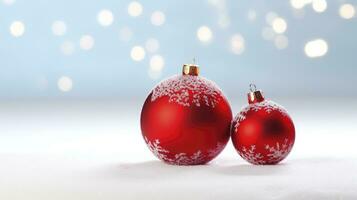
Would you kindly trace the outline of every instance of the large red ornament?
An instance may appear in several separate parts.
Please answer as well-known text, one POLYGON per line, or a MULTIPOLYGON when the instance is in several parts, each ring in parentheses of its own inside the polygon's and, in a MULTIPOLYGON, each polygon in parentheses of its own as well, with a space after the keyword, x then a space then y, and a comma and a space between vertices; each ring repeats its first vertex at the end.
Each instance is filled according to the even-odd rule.
POLYGON ((172 77, 162 82, 156 87, 152 91, 148 96, 143 106, 141 114, 141 128, 143 136, 149 149, 161 160, 169 164, 182 165, 193 165, 204 164, 210 161, 218 155, 225 148, 230 136, 230 125, 232 118, 232 114, 230 106, 228 102, 218 87, 212 82, 198 75, 199 70, 198 66, 190 64, 183 67, 183 74, 172 77))
POLYGON ((265 100, 261 92, 256 90, 255 85, 251 85, 251 91, 248 95, 249 104, 243 108, 239 114, 234 119, 232 124, 231 133, 232 141, 237 152, 247 161, 253 164, 277 164, 287 156, 292 149, 295 139, 295 130, 293 122, 284 108, 277 104, 269 100, 265 100))

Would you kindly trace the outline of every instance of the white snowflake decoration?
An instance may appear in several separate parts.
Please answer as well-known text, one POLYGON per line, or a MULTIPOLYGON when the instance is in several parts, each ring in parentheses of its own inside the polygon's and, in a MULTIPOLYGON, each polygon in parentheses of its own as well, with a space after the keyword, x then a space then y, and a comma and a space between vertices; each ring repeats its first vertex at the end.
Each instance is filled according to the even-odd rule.
POLYGON ((148 147, 154 155, 160 159, 160 160, 164 160, 168 159, 166 154, 170 151, 163 149, 160 145, 160 141, 157 139, 152 142, 150 142, 145 136, 145 140, 148 147))
POLYGON ((160 83, 152 92, 151 101, 154 101, 159 98, 165 96, 169 96, 169 102, 174 102, 179 104, 183 106, 189 106, 194 105, 199 107, 203 102, 206 106, 215 107, 217 103, 221 100, 222 93, 214 83, 202 77, 198 76, 185 75, 183 76, 175 76, 168 79, 160 83))
POLYGON ((213 158, 213 157, 217 156, 220 152, 221 151, 222 151, 225 145, 222 143, 218 142, 215 148, 208 150, 208 156, 213 158))
POLYGON ((243 121, 247 118, 246 117, 247 112, 251 110, 252 111, 257 112, 261 110, 263 110, 267 113, 271 113, 274 110, 281 112, 284 115, 288 116, 287 112, 283 107, 276 103, 272 101, 270 101, 264 100, 264 101, 257 103, 249 104, 243 107, 240 113, 234 118, 234 122, 236 123, 234 127, 236 132, 238 127, 242 121, 243 121))
MULTIPOLYGON (((180 165, 191 165, 203 163, 206 159, 207 157, 203 154, 201 150, 196 151, 196 152, 191 155, 187 155, 186 153, 178 153, 173 156, 173 158, 169 158, 169 156, 170 152, 162 147, 161 145, 160 147, 160 143, 159 139, 156 139, 152 141, 154 142, 149 141, 145 136, 145 140, 149 149, 161 160, 167 162, 171 164, 180 165)), ((207 151, 208 157, 210 158, 215 156, 223 149, 224 145, 225 144, 219 143, 217 143, 216 147, 207 151)))
POLYGON ((293 144, 293 142, 289 143, 289 139, 285 139, 283 144, 276 142, 275 146, 271 146, 267 144, 264 145, 264 147, 263 152, 258 153, 257 151, 256 153, 256 145, 251 145, 249 149, 243 146, 241 151, 237 151, 242 157, 243 158, 251 163, 256 164, 260 164, 275 163, 283 159, 288 155, 292 148, 293 144))
POLYGON ((278 141, 275 146, 271 146, 267 145, 266 144, 265 149, 269 151, 269 155, 268 153, 267 156, 270 162, 275 162, 279 161, 283 158, 287 156, 292 148, 293 144, 294 143, 289 143, 288 145, 288 139, 285 139, 284 143, 283 144, 279 144, 278 141))
POLYGON ((251 145, 249 149, 248 149, 245 147, 242 148, 242 151, 238 151, 238 152, 242 157, 243 158, 251 163, 256 164, 265 164, 265 161, 263 159, 263 155, 261 155, 261 153, 255 153, 256 147, 255 145, 251 145))

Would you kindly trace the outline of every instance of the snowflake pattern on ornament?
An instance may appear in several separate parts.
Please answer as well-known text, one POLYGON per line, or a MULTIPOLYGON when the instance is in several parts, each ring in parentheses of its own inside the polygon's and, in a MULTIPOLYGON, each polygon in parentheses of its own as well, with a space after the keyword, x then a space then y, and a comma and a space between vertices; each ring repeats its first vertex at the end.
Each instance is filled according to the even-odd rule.
POLYGON ((225 145, 222 143, 218 142, 215 148, 208 150, 208 155, 209 157, 213 157, 217 156, 220 152, 221 151, 222 151, 225 145))
POLYGON ((261 110, 265 111, 266 113, 270 113, 275 110, 281 112, 283 115, 288 116, 288 114, 285 108, 284 108, 278 104, 272 101, 264 100, 264 101, 257 103, 249 104, 243 107, 239 114, 234 118, 234 122, 236 123, 234 127, 235 128, 235 132, 237 132, 237 129, 241 122, 245 120, 247 112, 251 110, 257 112, 261 110))
POLYGON ((293 144, 294 143, 289 143, 288 145, 288 139, 285 139, 284 143, 283 144, 279 144, 278 141, 275 146, 271 146, 267 145, 266 144, 265 149, 269 151, 269 155, 268 153, 267 155, 270 163, 271 162, 276 162, 287 156, 292 148, 293 144))
POLYGON ((284 143, 281 144, 278 142, 273 146, 266 144, 264 150, 266 151, 260 153, 256 152, 256 145, 251 145, 249 149, 243 146, 241 151, 237 151, 241 156, 243 158, 251 163, 256 164, 276 163, 284 158, 288 155, 292 148, 293 144, 291 141, 290 144, 288 139, 284 139, 284 143), (265 161, 267 160, 268 162, 265 161))
POLYGON ((263 157, 261 154, 262 153, 257 153, 255 152, 256 148, 255 145, 251 145, 249 149, 248 149, 245 147, 242 148, 242 151, 238 151, 238 152, 241 156, 243 158, 251 163, 256 164, 265 164, 265 160, 264 162, 263 157))
POLYGON ((145 138, 144 138, 148 147, 154 155, 160 159, 160 160, 164 160, 168 159, 166 153, 170 152, 164 149, 160 146, 160 141, 157 139, 152 142, 150 142, 147 138, 146 136, 145 138))
MULTIPOLYGON (((206 160, 206 156, 204 156, 201 150, 196 151, 196 152, 191 155, 187 155, 186 153, 178 153, 173 156, 173 158, 169 158, 168 156, 170 153, 169 151, 160 146, 160 142, 157 138, 152 142, 147 139, 147 137, 144 137, 145 140, 148 147, 155 156, 161 160, 169 163, 175 165, 193 165, 202 163, 206 160)), ((223 144, 219 143, 218 143, 215 148, 208 150, 208 157, 213 157, 212 155, 216 156, 222 148, 223 144)))
POLYGON ((174 76, 160 83, 152 92, 151 101, 154 101, 159 98, 165 96, 169 96, 169 102, 174 102, 179 104, 183 106, 189 106, 194 105, 198 107, 203 103, 207 106, 213 107, 214 108, 221 99, 222 94, 216 85, 216 84, 202 77, 187 75, 182 76, 174 76))

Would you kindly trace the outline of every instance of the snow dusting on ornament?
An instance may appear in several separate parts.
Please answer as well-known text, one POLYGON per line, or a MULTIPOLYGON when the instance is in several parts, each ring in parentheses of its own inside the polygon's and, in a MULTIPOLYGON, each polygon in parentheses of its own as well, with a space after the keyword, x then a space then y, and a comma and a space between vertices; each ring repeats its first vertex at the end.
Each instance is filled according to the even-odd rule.
MULTIPOLYGON (((160 145, 160 141, 159 139, 155 139, 151 141, 146 137, 144 137, 145 140, 147 145, 150 150, 155 156, 161 160, 170 164, 177 165, 194 165, 202 163, 207 159, 205 155, 202 150, 198 150, 194 153, 190 155, 189 155, 185 153, 180 153, 172 154, 169 150, 165 149, 160 145)), ((213 149, 209 149, 207 152, 208 157, 214 157, 221 151, 222 151, 225 145, 220 143, 217 143, 216 147, 213 149)))
POLYGON ((217 103, 221 100, 221 92, 216 85, 212 82, 202 77, 187 75, 182 76, 175 76, 168 79, 160 83, 152 92, 151 101, 154 101, 159 98, 165 96, 169 97, 169 102, 174 102, 184 106, 188 106, 195 105, 199 108, 203 103, 207 106, 214 108, 217 103))
POLYGON ((278 142, 273 146, 266 145, 265 148, 265 149, 269 151, 269 153, 267 155, 269 162, 270 162, 274 163, 279 161, 286 157, 288 155, 292 148, 293 144, 292 142, 287 142, 290 140, 286 139, 285 138, 284 143, 281 144, 278 142))
POLYGON ((248 148, 243 146, 241 151, 238 151, 238 152, 242 158, 253 164, 258 164, 256 165, 262 164, 266 164, 268 160, 269 163, 274 163, 278 162, 283 159, 288 155, 291 150, 293 146, 293 142, 289 142, 289 140, 285 138, 284 143, 281 143, 277 142, 273 145, 270 145, 266 144, 264 150, 265 148, 265 152, 259 152, 261 153, 256 152, 256 145, 252 145, 248 148))
POLYGON ((278 111, 282 113, 283 115, 288 116, 288 114, 285 108, 278 104, 272 101, 268 100, 264 100, 264 101, 258 103, 250 104, 247 105, 242 108, 240 112, 235 118, 234 120, 236 123, 234 127, 236 132, 241 122, 245 120, 247 115, 248 111, 252 111, 256 112, 261 110, 267 113, 271 113, 273 111, 278 111))
POLYGON ((264 157, 260 154, 262 153, 257 153, 255 152, 256 148, 255 145, 251 145, 249 149, 248 149, 245 147, 242 148, 242 151, 238 151, 238 152, 241 156, 243 158, 251 163, 256 164, 265 164, 265 161, 261 159, 264 157))

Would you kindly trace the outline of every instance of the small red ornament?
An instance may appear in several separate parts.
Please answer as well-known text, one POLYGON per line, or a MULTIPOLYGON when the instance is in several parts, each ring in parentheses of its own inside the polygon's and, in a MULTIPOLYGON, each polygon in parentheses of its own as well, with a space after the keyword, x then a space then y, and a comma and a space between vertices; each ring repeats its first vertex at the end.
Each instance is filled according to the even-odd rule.
POLYGON ((230 106, 228 102, 218 87, 212 82, 202 77, 198 76, 199 70, 198 65, 188 64, 183 66, 183 71, 182 75, 175 76, 163 81, 156 87, 152 91, 148 96, 143 106, 141 114, 141 126, 142 134, 149 149, 161 160, 169 164, 182 165, 193 165, 204 164, 210 161, 218 155, 225 148, 230 136, 230 125, 232 118, 232 114, 230 106))
POLYGON ((245 106, 241 111, 234 119, 232 123, 231 134, 233 144, 238 153, 247 161, 253 164, 261 165, 262 164, 277 164, 287 156, 292 149, 295 139, 295 128, 292 120, 285 109, 279 105, 271 101, 264 99, 261 91, 257 91, 255 85, 251 84, 251 91, 248 95, 248 99, 249 105, 245 106))

